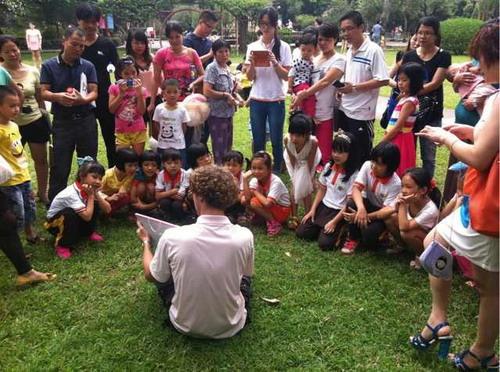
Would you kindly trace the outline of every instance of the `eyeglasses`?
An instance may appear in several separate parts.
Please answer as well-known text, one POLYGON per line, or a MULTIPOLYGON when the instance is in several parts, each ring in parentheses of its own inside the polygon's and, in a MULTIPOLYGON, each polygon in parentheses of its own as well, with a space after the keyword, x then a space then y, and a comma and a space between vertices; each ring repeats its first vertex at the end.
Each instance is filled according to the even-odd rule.
POLYGON ((424 31, 419 31, 418 30, 417 35, 422 36, 431 36, 436 35, 432 32, 424 31))

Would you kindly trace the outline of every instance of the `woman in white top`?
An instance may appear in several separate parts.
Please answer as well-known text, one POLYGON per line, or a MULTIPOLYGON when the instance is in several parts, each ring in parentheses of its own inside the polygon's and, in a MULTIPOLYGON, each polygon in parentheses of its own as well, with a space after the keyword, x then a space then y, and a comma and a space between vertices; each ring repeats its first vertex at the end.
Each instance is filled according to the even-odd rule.
POLYGON ((345 56, 335 53, 335 46, 339 37, 339 31, 336 25, 325 23, 318 28, 318 46, 321 52, 319 56, 315 57, 314 62, 317 73, 313 74, 313 80, 314 84, 308 89, 298 93, 293 100, 292 109, 298 108, 304 99, 314 94, 316 95, 316 116, 314 120, 316 124, 315 130, 315 134, 319 142, 319 147, 322 154, 322 165, 326 164, 329 160, 332 148, 333 126, 333 118, 335 99, 335 93, 336 89, 332 84, 341 78, 345 69, 345 56))
POLYGON ((250 97, 250 116, 253 141, 253 151, 256 152, 265 150, 266 134, 266 121, 269 121, 274 162, 273 172, 280 173, 283 160, 283 129, 285 117, 285 102, 286 82, 288 78, 288 71, 292 64, 291 50, 289 45, 278 38, 277 31, 278 13, 274 8, 270 7, 262 10, 259 17, 259 26, 262 36, 256 41, 248 45, 246 54, 245 69, 248 79, 253 81, 250 97), (261 56, 253 53, 257 51, 268 51, 267 58, 261 56), (259 67, 266 63, 269 67, 259 67))

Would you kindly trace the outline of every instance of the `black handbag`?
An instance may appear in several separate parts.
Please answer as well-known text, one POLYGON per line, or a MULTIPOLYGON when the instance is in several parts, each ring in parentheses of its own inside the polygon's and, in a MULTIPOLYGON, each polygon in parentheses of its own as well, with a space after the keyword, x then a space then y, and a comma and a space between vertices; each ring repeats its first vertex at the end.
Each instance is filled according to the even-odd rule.
POLYGON ((413 128, 414 133, 420 132, 428 123, 432 121, 435 116, 438 112, 439 107, 439 103, 435 96, 429 95, 424 96, 418 96, 419 102, 419 108, 416 114, 415 124, 413 128))

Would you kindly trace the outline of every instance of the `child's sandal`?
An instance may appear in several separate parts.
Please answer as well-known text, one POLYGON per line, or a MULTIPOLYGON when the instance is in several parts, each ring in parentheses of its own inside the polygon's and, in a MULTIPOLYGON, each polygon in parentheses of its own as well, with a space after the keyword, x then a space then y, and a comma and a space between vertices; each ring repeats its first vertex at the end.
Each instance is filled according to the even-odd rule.
POLYGON ((296 230, 300 223, 299 219, 295 216, 291 216, 293 217, 290 217, 287 223, 288 228, 291 230, 296 230))

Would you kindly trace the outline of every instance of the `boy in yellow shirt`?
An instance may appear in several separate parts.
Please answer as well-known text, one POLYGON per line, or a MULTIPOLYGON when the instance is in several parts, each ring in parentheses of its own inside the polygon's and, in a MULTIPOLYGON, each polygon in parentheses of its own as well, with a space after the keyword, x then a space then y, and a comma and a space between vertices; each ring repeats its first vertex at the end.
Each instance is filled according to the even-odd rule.
POLYGON ((124 148, 116 150, 115 161, 116 165, 114 167, 107 170, 102 180, 102 186, 101 191, 104 195, 105 200, 109 202, 111 206, 111 210, 110 214, 114 214, 117 211, 130 204, 130 194, 131 184, 135 174, 138 164, 138 156, 131 148, 124 148))
POLYGON ((17 124, 11 121, 19 113, 20 107, 20 100, 15 90, 7 86, 0 86, 0 154, 12 168, 14 175, 8 180, 0 185, 0 191, 6 196, 10 203, 17 220, 17 226, 19 229, 24 227, 27 241, 31 243, 36 243, 39 238, 33 226, 36 216, 35 202, 31 186, 30 175, 28 167, 28 161, 25 155, 23 146, 21 142, 21 136, 17 124))

